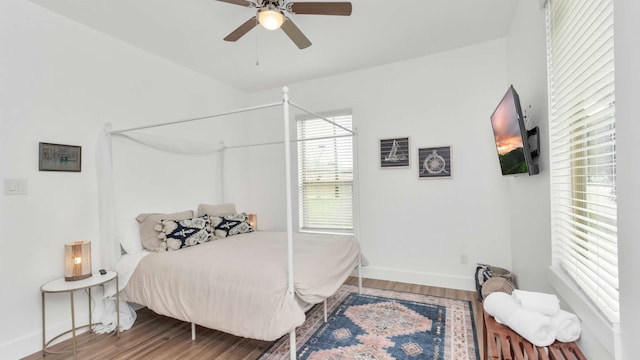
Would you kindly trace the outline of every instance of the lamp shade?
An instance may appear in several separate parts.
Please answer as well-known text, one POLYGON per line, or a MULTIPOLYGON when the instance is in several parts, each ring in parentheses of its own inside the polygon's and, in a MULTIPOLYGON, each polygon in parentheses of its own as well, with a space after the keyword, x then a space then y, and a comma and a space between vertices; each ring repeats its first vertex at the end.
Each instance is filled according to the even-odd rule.
POLYGON ((90 241, 78 241, 65 244, 65 281, 74 281, 84 279, 89 277, 92 275, 91 264, 91 245, 90 241))
POLYGON ((285 20, 284 15, 281 11, 277 10, 268 9, 258 10, 258 22, 265 28, 269 30, 275 30, 281 27, 285 20))
POLYGON ((248 221, 251 226, 254 230, 257 230, 257 214, 252 213, 247 215, 248 219, 248 221))

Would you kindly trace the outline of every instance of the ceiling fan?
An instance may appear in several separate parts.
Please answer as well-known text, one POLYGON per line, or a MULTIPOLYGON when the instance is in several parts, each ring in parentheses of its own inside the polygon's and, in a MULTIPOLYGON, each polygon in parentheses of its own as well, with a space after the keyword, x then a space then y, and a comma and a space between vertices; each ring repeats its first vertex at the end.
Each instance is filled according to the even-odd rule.
POLYGON ((283 0, 217 0, 219 1, 251 8, 257 8, 257 13, 255 15, 225 37, 223 40, 233 42, 238 40, 256 26, 260 24, 267 29, 274 30, 281 28, 291 40, 295 43, 298 48, 303 49, 310 46, 311 42, 291 20, 286 14, 338 15, 341 16, 350 16, 352 11, 352 6, 351 2, 298 2, 283 0))

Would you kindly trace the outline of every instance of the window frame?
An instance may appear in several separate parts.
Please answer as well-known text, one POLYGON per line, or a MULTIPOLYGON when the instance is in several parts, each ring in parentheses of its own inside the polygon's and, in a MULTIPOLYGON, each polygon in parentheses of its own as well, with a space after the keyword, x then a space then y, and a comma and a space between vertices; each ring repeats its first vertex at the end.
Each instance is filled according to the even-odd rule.
MULTIPOLYGON (((296 116, 297 150, 297 169, 296 179, 298 202, 298 230, 302 232, 338 234, 356 234, 357 223, 356 210, 356 195, 357 191, 356 170, 356 146, 353 116, 351 111, 344 110, 318 116, 296 116), (342 139, 348 139, 350 150, 350 180, 335 179, 335 184, 343 183, 350 193, 350 211, 347 211, 350 217, 350 227, 339 226, 336 222, 333 227, 309 225, 305 204, 305 195, 303 177, 308 174, 303 165, 305 154, 310 150, 305 148, 306 144, 311 144, 315 141, 332 142, 331 151, 333 152, 334 164, 333 174, 340 174, 339 153, 341 145, 336 143, 342 139), (305 136, 302 132, 301 126, 307 121, 315 121, 320 124, 325 123, 332 133, 319 136, 305 136), (345 127, 349 130, 345 130, 338 126, 331 123, 337 119, 341 121, 347 117, 349 122, 345 127)), ((329 186, 331 181, 323 181, 324 185, 329 186)), ((306 185, 313 186, 312 182, 306 185)))
MULTIPOLYGON (((564 261, 573 253, 578 270, 583 267, 591 270, 592 258, 597 258, 596 269, 602 269, 606 260, 598 260, 604 256, 611 256, 595 250, 617 243, 617 208, 615 201, 615 104, 613 57, 613 1, 593 3, 562 1, 557 9, 552 7, 556 0, 551 0, 546 3, 548 66, 549 106, 550 198, 551 204, 552 264, 549 269, 548 278, 552 286, 582 320, 583 324, 610 354, 615 354, 619 337, 619 301, 612 311, 604 305, 612 290, 603 288, 608 286, 598 273, 590 274, 591 278, 576 279, 564 261), (552 43, 553 10, 563 11, 568 21, 579 24, 560 39, 563 45, 552 43), (572 236, 576 239, 573 243, 574 248, 567 248, 568 241, 561 239, 572 236), (594 299, 593 283, 602 295, 596 294, 594 299), (603 190, 611 189, 611 194, 604 194, 603 190), (582 59, 566 61, 581 55, 582 59), (558 58, 567 63, 554 63, 558 58), (601 151, 609 146, 611 151, 601 151), (579 27, 588 24, 588 29, 579 27), (561 53, 562 57, 552 58, 561 53), (565 92, 557 92, 558 87, 565 92), (569 8, 574 5, 580 9, 569 8), (594 101, 595 95, 601 96, 594 101), (600 66, 601 60, 606 66, 600 66), (595 35, 586 30, 593 30, 595 35)), ((600 270, 606 276, 613 272, 617 277, 617 250, 615 250, 615 269, 600 270)))

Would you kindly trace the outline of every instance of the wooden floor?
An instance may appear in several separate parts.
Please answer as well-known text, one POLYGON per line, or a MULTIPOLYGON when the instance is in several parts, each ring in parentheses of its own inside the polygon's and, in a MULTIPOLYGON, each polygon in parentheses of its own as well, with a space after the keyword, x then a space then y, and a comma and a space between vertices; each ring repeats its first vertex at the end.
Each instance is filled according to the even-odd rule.
MULTIPOLYGON (((234 360, 255 359, 269 346, 270 342, 236 337, 225 333, 197 326, 197 341, 191 341, 191 324, 158 315, 145 308, 137 311, 138 317, 134 327, 122 333, 119 339, 112 335, 81 334, 78 338, 78 347, 87 347, 78 353, 78 359, 152 359, 156 360, 167 359, 205 359, 234 360)), ((363 279, 363 286, 383 289, 424 294, 472 301, 480 357, 483 353, 482 324, 483 319, 481 304, 477 301, 475 292, 449 289, 378 280, 363 279)), ((63 351, 72 349, 71 339, 49 348, 54 351, 63 351)), ((46 360, 73 359, 72 355, 46 354, 46 360)), ((41 351, 24 358, 26 360, 43 360, 43 355, 41 351)), ((346 283, 357 285, 357 278, 349 278, 346 283)))

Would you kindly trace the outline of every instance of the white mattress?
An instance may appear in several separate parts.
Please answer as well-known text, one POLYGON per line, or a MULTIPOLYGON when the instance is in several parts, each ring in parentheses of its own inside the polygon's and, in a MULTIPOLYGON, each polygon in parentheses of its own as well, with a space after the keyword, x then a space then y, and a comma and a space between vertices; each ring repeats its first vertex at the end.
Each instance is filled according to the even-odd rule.
POLYGON ((123 292, 125 298, 129 301, 144 305, 158 313, 244 337, 271 341, 280 337, 304 322, 305 316, 299 302, 310 304, 319 303, 334 293, 346 279, 357 264, 360 247, 352 236, 334 235, 294 234, 294 283, 295 299, 287 293, 287 248, 286 233, 263 231, 233 236, 173 252, 151 253, 141 257, 123 292))

